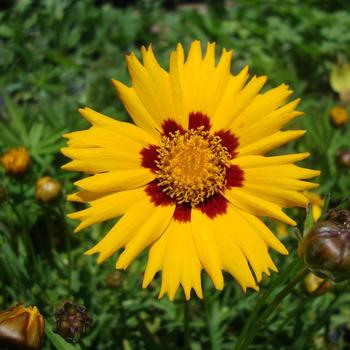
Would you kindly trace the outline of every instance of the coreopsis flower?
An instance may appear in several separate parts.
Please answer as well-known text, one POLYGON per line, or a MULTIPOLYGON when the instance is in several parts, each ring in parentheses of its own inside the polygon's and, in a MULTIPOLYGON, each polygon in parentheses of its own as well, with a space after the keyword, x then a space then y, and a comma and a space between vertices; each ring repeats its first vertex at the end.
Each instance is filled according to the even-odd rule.
POLYGON ((333 123, 337 126, 343 125, 343 124, 347 123, 349 118, 348 115, 347 111, 345 108, 338 106, 333 106, 330 112, 330 117, 333 123))
POLYGON ((25 147, 21 147, 17 148, 13 148, 4 153, 1 157, 0 160, 4 168, 6 173, 12 175, 20 175, 26 172, 31 163, 30 156, 28 152, 25 147))
POLYGON ((44 334, 44 319, 43 317, 35 306, 24 307, 21 303, 7 310, 0 311, 0 345, 15 347, 21 349, 26 349, 31 350, 40 349, 44 334))
POLYGON ((321 196, 316 193, 310 192, 311 191, 306 191, 302 194, 304 194, 308 201, 312 206, 312 210, 313 216, 315 223, 321 216, 322 212, 322 208, 324 204, 324 200, 321 196))
POLYGON ((35 192, 36 199, 41 202, 46 203, 52 202, 60 196, 62 191, 60 182, 53 178, 49 176, 45 176, 43 177, 38 179, 36 183, 35 192))
POLYGON ((89 203, 89 208, 69 215, 70 218, 82 220, 76 232, 96 223, 122 217, 99 243, 85 254, 99 253, 98 263, 103 262, 120 248, 125 247, 116 264, 117 269, 125 269, 144 249, 149 248, 148 262, 144 274, 143 287, 147 287, 158 271, 162 272, 161 297, 166 293, 172 300, 181 284, 188 300, 192 288, 202 298, 201 269, 207 271, 215 287, 221 291, 224 285, 223 270, 229 272, 245 290, 249 287, 257 290, 263 273, 270 274, 269 270, 277 270, 269 255, 269 247, 285 255, 288 251, 261 220, 261 216, 271 217, 291 225, 297 224, 281 208, 307 205, 307 199, 300 191, 318 186, 303 180, 319 175, 319 171, 302 168, 293 163, 309 157, 308 153, 268 156, 268 152, 305 134, 302 130, 280 131, 284 124, 302 114, 295 110, 300 100, 285 103, 292 91, 284 84, 263 93, 259 92, 268 78, 255 76, 248 81, 248 67, 244 68, 234 76, 230 71, 232 51, 223 50, 220 60, 215 63, 215 44, 209 43, 203 57, 199 41, 193 41, 186 59, 183 48, 180 43, 171 55, 169 73, 158 64, 151 47, 142 49, 142 64, 133 53, 126 57, 132 83, 131 88, 118 81, 113 81, 119 97, 136 125, 120 122, 87 108, 81 109, 81 114, 93 125, 90 129, 67 134, 68 146, 61 151, 73 160, 62 167, 67 170, 84 172, 93 175, 76 182, 79 192, 69 196, 69 200, 89 203))

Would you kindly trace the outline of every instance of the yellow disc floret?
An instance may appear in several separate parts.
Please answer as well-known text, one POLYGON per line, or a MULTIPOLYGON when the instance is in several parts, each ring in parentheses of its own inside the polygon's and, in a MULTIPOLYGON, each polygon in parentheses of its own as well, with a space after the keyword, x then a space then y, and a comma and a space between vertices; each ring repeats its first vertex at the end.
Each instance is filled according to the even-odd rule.
POLYGON ((158 150, 157 172, 158 184, 166 194, 177 201, 177 203, 188 203, 193 207, 201 203, 207 198, 218 192, 225 184, 226 169, 229 165, 230 157, 229 153, 226 147, 222 146, 220 137, 212 135, 201 127, 195 130, 191 129, 182 134, 178 131, 172 133, 168 136, 164 136, 162 140, 162 145, 158 150))

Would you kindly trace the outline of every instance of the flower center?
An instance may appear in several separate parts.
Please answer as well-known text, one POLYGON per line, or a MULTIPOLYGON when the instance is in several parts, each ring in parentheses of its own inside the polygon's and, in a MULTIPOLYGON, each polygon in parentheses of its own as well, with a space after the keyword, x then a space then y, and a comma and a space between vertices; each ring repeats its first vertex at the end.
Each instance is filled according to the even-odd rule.
POLYGON ((195 130, 191 129, 182 134, 178 131, 170 134, 162 138, 162 145, 158 150, 158 157, 156 164, 158 168, 157 173, 158 184, 166 194, 177 201, 177 203, 189 203, 193 208, 222 189, 225 184, 226 169, 229 167, 230 155, 226 147, 222 146, 220 137, 212 135, 207 131, 203 131, 203 127, 200 127, 195 130))

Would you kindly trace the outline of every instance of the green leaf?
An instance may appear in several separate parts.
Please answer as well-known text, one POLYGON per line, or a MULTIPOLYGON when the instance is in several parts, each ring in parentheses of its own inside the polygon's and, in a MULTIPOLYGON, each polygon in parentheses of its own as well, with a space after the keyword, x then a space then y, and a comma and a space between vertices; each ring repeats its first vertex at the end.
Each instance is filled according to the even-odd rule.
POLYGON ((310 231, 314 224, 314 220, 312 206, 313 205, 309 204, 308 205, 306 209, 306 218, 304 224, 303 237, 310 231))
POLYGON ((73 345, 65 341, 61 336, 57 334, 52 331, 51 325, 48 325, 46 321, 45 326, 45 331, 46 335, 50 341, 55 347, 58 350, 79 350, 81 349, 80 345, 76 344, 77 345, 73 345))
POLYGON ((19 137, 22 143, 26 145, 28 145, 28 135, 23 118, 21 111, 19 109, 7 94, 4 94, 3 97, 6 107, 11 117, 13 124, 14 129, 19 132, 19 137))

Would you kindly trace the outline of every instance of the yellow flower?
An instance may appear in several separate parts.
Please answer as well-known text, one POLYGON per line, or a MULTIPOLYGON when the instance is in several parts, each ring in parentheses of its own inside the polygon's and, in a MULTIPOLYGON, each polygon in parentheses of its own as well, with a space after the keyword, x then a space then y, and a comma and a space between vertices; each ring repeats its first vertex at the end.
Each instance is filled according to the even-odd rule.
POLYGON ((20 175, 26 172, 30 164, 30 156, 25 147, 20 147, 18 148, 13 148, 9 150, 1 156, 0 160, 4 168, 6 173, 13 175, 20 175))
POLYGON ((21 304, 4 311, 0 311, 0 342, 2 345, 15 346, 22 349, 40 349, 44 333, 44 319, 36 307, 28 306, 30 307, 25 307, 21 304))
POLYGON ((68 200, 89 203, 89 208, 69 215, 70 218, 82 220, 76 232, 91 225, 121 216, 121 218, 98 244, 86 252, 87 255, 99 253, 98 263, 101 263, 121 248, 125 248, 117 260, 116 268, 125 270, 144 249, 150 248, 142 287, 147 287, 158 271, 162 273, 160 297, 167 293, 172 301, 181 283, 188 300, 192 289, 202 298, 201 269, 206 270, 217 289, 222 290, 224 283, 223 270, 231 274, 245 290, 249 287, 259 290, 256 281, 261 281, 263 272, 269 275, 269 270, 277 270, 267 251, 270 247, 283 254, 289 253, 283 245, 261 221, 260 216, 268 216, 291 225, 297 224, 281 210, 288 206, 307 206, 307 198, 298 191, 316 187, 316 184, 301 180, 319 175, 319 171, 301 168, 293 163, 309 157, 308 153, 292 154, 270 157, 265 155, 271 150, 303 135, 303 130, 279 131, 282 126, 302 113, 294 111, 300 99, 284 104, 291 91, 284 84, 263 93, 259 92, 268 78, 255 76, 248 82, 248 67, 243 68, 236 76, 230 73, 232 51, 223 50, 219 62, 215 64, 215 43, 209 43, 203 57, 199 41, 193 41, 186 59, 181 44, 171 53, 168 72, 159 66, 151 48, 142 48, 143 65, 133 53, 126 57, 132 83, 132 88, 113 80, 119 97, 136 125, 120 122, 87 108, 81 109, 81 113, 92 125, 91 129, 65 134, 69 145, 61 151, 73 160, 62 168, 73 171, 80 171, 93 175, 76 182, 80 191, 70 196, 68 200))
POLYGON ((315 223, 320 218, 322 211, 322 209, 324 202, 323 198, 319 195, 315 193, 307 191, 306 191, 303 193, 306 198, 307 198, 309 203, 312 205, 313 216, 315 223))
POLYGON ((335 125, 339 126, 344 124, 347 123, 348 119, 348 114, 346 109, 342 107, 336 106, 335 106, 331 109, 330 114, 331 119, 335 125))

